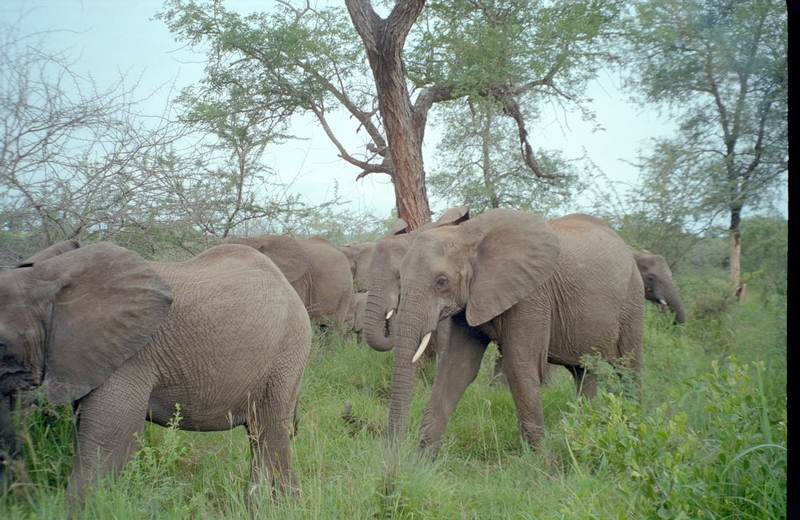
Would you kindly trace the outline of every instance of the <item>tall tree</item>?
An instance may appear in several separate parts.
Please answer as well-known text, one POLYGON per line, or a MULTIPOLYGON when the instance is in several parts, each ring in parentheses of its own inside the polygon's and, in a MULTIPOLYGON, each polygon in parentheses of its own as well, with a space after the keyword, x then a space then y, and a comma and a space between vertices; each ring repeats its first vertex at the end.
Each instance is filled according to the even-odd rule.
POLYGON ((426 2, 419 0, 397 1, 386 18, 381 18, 367 0, 347 0, 347 11, 335 6, 312 8, 309 2, 278 1, 270 11, 244 17, 225 9, 222 0, 211 0, 202 4, 189 0, 168 0, 157 17, 165 21, 177 39, 195 47, 205 43, 208 60, 203 86, 210 89, 221 83, 248 85, 265 95, 252 96, 253 104, 268 98, 286 106, 285 117, 312 112, 338 149, 341 158, 361 169, 356 179, 375 173, 389 174, 394 182, 398 213, 413 228, 429 219, 421 151, 429 112, 435 105, 467 97, 493 99, 502 107, 502 113, 514 121, 523 163, 538 177, 548 177, 536 160, 526 127, 525 104, 536 103, 548 95, 551 101, 582 106, 586 84, 608 54, 603 43, 620 16, 616 0, 575 0, 554 4, 540 0, 514 0, 426 2), (365 148, 357 152, 349 151, 327 116, 339 108, 349 113, 368 137, 365 148))
POLYGON ((426 116, 413 107, 405 77, 402 54, 407 36, 425 4, 425 0, 398 0, 388 17, 383 19, 375 12, 369 0, 346 0, 345 3, 353 23, 364 44, 375 82, 379 108, 386 131, 390 157, 393 165, 392 175, 395 188, 398 215, 403 218, 411 229, 415 229, 430 221, 430 209, 426 191, 422 152, 424 124, 415 123, 415 119, 426 116))
POLYGON ((442 139, 437 143, 436 154, 437 160, 427 179, 431 196, 446 202, 449 206, 466 204, 470 207, 471 213, 478 214, 494 208, 502 207, 535 212, 547 217, 557 213, 562 214, 575 195, 584 189, 578 174, 580 160, 567 162, 558 151, 537 150, 538 163, 544 173, 554 175, 553 179, 539 179, 524 162, 523 156, 517 152, 519 146, 514 121, 502 114, 502 107, 494 100, 477 98, 474 102, 458 101, 439 111, 438 121, 445 130, 442 139))
MULTIPOLYGON (((740 275, 741 217, 746 203, 754 206, 774 188, 783 185, 788 168, 787 102, 788 66, 787 62, 788 28, 785 3, 777 0, 643 0, 636 3, 635 16, 630 19, 627 36, 631 45, 628 57, 631 85, 639 93, 641 101, 667 107, 680 124, 678 137, 670 140, 672 155, 681 154, 692 159, 691 167, 679 175, 706 179, 705 203, 726 209, 729 214, 730 252, 730 276, 738 284, 740 275)), ((657 146, 655 154, 665 149, 657 146)))

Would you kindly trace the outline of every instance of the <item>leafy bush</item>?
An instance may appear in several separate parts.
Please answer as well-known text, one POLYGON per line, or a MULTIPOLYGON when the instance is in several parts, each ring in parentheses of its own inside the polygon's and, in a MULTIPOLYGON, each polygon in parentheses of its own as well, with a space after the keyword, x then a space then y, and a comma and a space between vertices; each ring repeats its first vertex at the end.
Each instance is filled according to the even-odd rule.
POLYGON ((603 479, 611 479, 616 483, 619 493, 642 518, 655 510, 660 518, 781 518, 786 506, 787 429, 785 406, 780 413, 768 408, 762 386, 764 363, 746 364, 732 356, 724 369, 714 360, 711 372, 686 380, 680 389, 671 391, 669 402, 648 413, 635 402, 611 393, 599 395, 590 405, 584 402, 575 404, 559 425, 555 438, 563 438, 565 442, 557 452, 580 474, 590 472, 603 479), (671 407, 681 411, 689 400, 705 403, 704 414, 691 416, 685 411, 670 412, 671 407))

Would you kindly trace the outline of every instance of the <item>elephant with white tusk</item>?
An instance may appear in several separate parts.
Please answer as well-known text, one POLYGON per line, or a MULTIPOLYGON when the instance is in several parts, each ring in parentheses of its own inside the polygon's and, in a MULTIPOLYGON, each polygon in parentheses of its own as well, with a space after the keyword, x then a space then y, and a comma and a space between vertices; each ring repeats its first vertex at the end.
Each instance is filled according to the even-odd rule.
POLYGON ((394 346, 394 337, 396 314, 400 292, 400 264, 414 238, 424 230, 438 227, 455 225, 469 217, 469 210, 465 205, 447 211, 435 222, 427 224, 420 229, 407 233, 403 219, 398 219, 389 235, 378 242, 371 260, 368 298, 365 306, 363 322, 363 336, 368 345, 377 351, 390 351, 394 346))
POLYGON ((662 312, 666 312, 668 306, 675 314, 675 323, 682 324, 686 321, 685 309, 680 295, 674 283, 671 270, 663 256, 644 251, 634 251, 634 256, 644 284, 644 295, 646 299, 659 303, 662 312))
POLYGON ((447 340, 437 343, 437 368, 430 399, 420 426, 420 447, 433 456, 437 453, 447 422, 468 385, 476 378, 488 342, 495 341, 503 354, 503 367, 517 410, 520 431, 525 439, 535 445, 544 435, 544 419, 540 391, 549 362, 569 368, 582 394, 590 398, 596 394, 596 378, 581 366, 582 356, 595 353, 614 366, 626 366, 638 371, 641 362, 643 326, 643 284, 630 248, 618 235, 593 216, 577 214, 546 222, 542 217, 520 211, 496 209, 457 224, 427 229, 416 235, 401 263, 399 300, 393 330, 395 353, 388 427, 389 435, 401 439, 406 433, 416 362, 434 331, 447 340))

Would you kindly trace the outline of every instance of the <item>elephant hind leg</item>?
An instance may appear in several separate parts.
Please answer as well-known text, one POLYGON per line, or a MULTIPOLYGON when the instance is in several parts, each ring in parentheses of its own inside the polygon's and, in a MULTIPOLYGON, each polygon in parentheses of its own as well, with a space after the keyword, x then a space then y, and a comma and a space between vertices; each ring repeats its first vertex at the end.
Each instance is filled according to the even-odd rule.
POLYGON ((575 382, 578 396, 585 396, 588 399, 592 399, 596 396, 597 390, 597 383, 595 375, 581 366, 577 365, 572 365, 570 366, 566 366, 571 373, 575 382))
POLYGON ((251 470, 250 477, 251 491, 262 484, 271 484, 276 489, 290 493, 299 492, 298 484, 290 463, 290 436, 293 436, 296 425, 302 371, 298 375, 294 369, 276 373, 269 378, 263 394, 251 404, 246 426, 250 443, 251 455, 251 470))

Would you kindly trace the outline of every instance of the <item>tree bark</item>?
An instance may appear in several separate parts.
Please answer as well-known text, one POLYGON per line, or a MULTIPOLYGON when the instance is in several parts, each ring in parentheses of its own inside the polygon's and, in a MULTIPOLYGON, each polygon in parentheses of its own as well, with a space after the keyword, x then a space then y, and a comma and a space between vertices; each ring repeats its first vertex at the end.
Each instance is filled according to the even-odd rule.
POLYGON ((735 285, 735 292, 738 294, 740 287, 740 264, 741 242, 740 230, 741 212, 742 204, 736 204, 731 209, 731 222, 729 230, 731 239, 730 248, 730 277, 735 285))
POLYGON ((415 115, 405 79, 402 53, 406 37, 424 6, 425 0, 398 0, 389 16, 385 19, 380 18, 372 7, 369 0, 346 0, 346 5, 352 21, 364 44, 375 81, 382 121, 386 130, 389 152, 393 167, 393 179, 398 217, 405 220, 410 231, 430 222, 430 212, 426 189, 422 153, 422 131, 415 127, 415 115))

